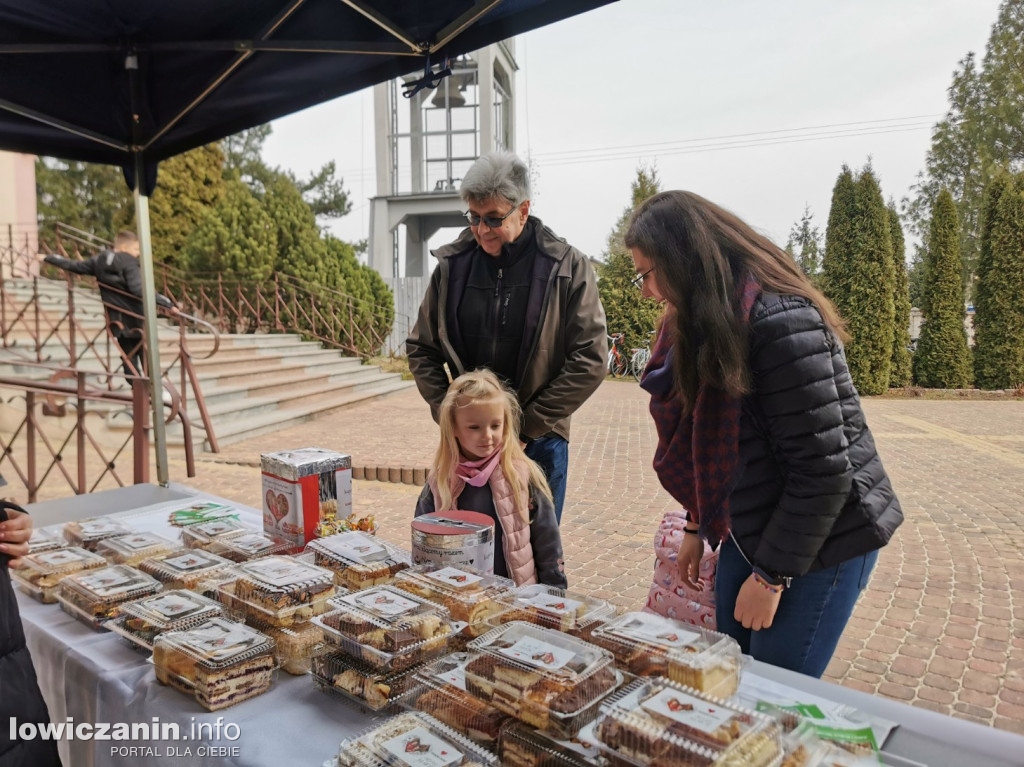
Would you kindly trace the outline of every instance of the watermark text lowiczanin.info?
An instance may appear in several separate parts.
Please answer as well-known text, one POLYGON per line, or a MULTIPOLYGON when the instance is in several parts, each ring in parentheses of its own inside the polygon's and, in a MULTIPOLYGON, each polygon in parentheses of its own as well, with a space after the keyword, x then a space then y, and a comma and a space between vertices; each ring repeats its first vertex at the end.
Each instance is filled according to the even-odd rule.
POLYGON ((177 722, 162 722, 155 716, 150 722, 106 723, 75 722, 72 716, 61 722, 18 722, 17 717, 9 717, 9 735, 11 740, 128 741, 135 743, 154 742, 149 745, 127 746, 111 746, 110 754, 114 756, 240 756, 239 746, 208 745, 212 741, 237 741, 241 735, 239 725, 225 721, 223 716, 213 721, 197 721, 193 716, 185 727, 177 722), (168 746, 154 743, 159 741, 181 742, 192 741, 195 746, 168 746))

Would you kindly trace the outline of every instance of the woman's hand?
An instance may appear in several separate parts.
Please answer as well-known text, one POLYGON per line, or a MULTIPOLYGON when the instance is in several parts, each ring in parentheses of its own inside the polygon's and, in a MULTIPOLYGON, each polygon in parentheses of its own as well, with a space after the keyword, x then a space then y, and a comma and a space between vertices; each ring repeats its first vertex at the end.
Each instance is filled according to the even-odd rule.
POLYGON ((704 553, 704 541, 696 534, 684 534, 680 543, 676 561, 680 578, 687 587, 696 591, 702 591, 705 586, 699 578, 700 563, 704 553))
POLYGON ((13 558, 8 563, 9 567, 17 569, 22 565, 20 558, 29 553, 28 541, 31 536, 32 528, 32 518, 27 514, 13 510, 7 510, 8 520, 0 524, 0 553, 5 554, 13 558))
POLYGON ((775 592, 766 588, 751 574, 743 584, 737 596, 734 611, 734 618, 745 628, 757 631, 771 626, 781 598, 782 590, 775 592))

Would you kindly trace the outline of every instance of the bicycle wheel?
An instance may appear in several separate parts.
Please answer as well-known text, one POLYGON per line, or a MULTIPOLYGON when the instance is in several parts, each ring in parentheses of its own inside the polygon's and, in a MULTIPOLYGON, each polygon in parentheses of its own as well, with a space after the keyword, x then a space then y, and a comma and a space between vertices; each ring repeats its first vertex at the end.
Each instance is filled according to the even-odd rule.
POLYGON ((635 379, 639 382, 643 372, 646 363, 642 361, 643 353, 643 349, 635 349, 630 361, 630 372, 635 379))
POLYGON ((629 363, 622 354, 617 356, 614 366, 613 375, 616 377, 621 377, 627 374, 629 370, 629 363))

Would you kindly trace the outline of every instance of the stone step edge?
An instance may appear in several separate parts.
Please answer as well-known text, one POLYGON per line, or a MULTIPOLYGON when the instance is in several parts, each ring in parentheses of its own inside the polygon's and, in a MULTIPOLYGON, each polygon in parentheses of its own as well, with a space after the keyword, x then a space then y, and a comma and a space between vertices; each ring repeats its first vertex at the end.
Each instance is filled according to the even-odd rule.
MULTIPOLYGON (((381 465, 375 463, 359 464, 353 463, 352 470, 353 479, 360 480, 399 483, 420 486, 424 485, 429 471, 428 467, 419 467, 407 464, 401 465, 393 465, 389 464, 381 465)), ((260 469, 260 460, 223 458, 219 457, 214 454, 205 454, 201 457, 196 455, 196 463, 205 463, 234 465, 260 469)))

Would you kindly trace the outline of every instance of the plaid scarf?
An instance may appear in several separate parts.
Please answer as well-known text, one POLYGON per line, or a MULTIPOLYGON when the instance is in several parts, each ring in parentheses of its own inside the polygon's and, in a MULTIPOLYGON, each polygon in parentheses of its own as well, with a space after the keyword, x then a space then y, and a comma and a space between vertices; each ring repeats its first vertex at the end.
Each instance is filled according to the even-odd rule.
MULTIPOLYGON (((659 437, 653 466, 664 489, 688 511, 691 519, 700 523, 700 534, 714 549, 729 534, 729 497, 740 475, 739 438, 742 400, 703 383, 699 385, 695 404, 690 414, 682 417, 683 408, 675 388, 673 363, 674 353, 673 333, 669 323, 663 323, 640 385, 651 394, 650 410, 659 437)), ((740 306, 741 316, 748 321, 752 306, 762 287, 749 276, 743 284, 740 306)))

